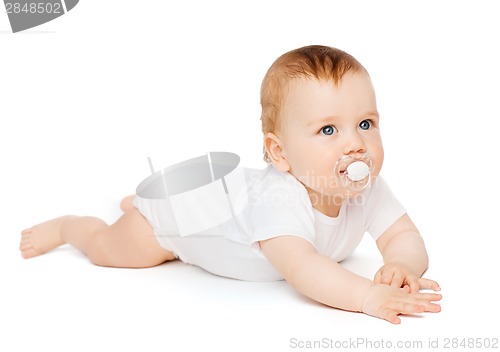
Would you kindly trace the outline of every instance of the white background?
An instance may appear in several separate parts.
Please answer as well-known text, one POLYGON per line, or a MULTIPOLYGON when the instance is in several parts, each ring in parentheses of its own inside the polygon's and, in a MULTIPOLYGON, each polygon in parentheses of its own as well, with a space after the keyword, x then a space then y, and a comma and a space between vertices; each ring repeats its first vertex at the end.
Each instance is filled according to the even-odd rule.
MULTIPOLYGON (((56 20, 24 32, 12 34, 6 13, 0 13, 0 153, 1 159, 0 242, 0 350, 11 351, 137 351, 200 350, 211 346, 223 350, 296 351, 289 339, 307 340, 368 338, 374 341, 427 341, 438 339, 442 348, 446 338, 498 338, 498 199, 499 95, 500 76, 498 42, 499 25, 496 1, 170 1, 82 0, 72 11, 56 20), (369 70, 377 92, 386 156, 383 173, 417 225, 427 243, 432 265, 425 276, 439 281, 443 289, 442 313, 403 318, 399 327, 361 314, 344 312, 324 307, 300 296, 284 283, 250 283, 220 278, 177 262, 142 270, 112 269, 93 266, 81 254, 66 246, 44 256, 25 261, 18 255, 19 232, 25 227, 65 213, 97 215, 112 223, 119 215, 118 202, 150 173, 146 159, 149 155, 158 168, 210 151, 225 150, 240 154, 243 166, 264 167, 261 157, 259 88, 267 68, 281 53, 310 43, 336 46, 355 56, 369 70)), ((382 263, 369 237, 344 265, 370 278, 382 263)))

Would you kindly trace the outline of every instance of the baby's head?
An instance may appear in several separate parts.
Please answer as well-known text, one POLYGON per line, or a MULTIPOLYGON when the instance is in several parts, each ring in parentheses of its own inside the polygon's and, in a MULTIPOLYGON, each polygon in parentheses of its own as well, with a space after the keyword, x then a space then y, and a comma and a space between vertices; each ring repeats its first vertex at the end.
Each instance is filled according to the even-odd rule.
POLYGON ((338 160, 346 156, 358 159, 368 156, 372 163, 372 175, 377 176, 383 163, 383 150, 379 130, 379 121, 374 90, 369 75, 363 66, 352 56, 338 49, 322 46, 308 46, 285 53, 272 64, 263 81, 261 91, 262 119, 262 130, 264 134, 264 159, 275 166, 278 170, 289 172, 307 187, 309 192, 318 192, 318 194, 343 198, 349 193, 337 184, 338 175, 334 176, 334 168, 338 160))

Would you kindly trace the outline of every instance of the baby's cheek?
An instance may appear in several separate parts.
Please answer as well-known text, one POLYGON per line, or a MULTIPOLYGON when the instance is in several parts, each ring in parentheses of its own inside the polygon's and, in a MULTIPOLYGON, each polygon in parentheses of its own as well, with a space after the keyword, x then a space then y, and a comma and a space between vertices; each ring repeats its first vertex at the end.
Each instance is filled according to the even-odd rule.
POLYGON ((373 147, 371 153, 373 156, 374 161, 373 170, 373 174, 377 176, 380 171, 384 161, 384 151, 382 146, 381 144, 373 147))
POLYGON ((298 173, 293 174, 298 180, 309 188, 317 192, 323 193, 328 187, 328 178, 324 175, 311 168, 304 168, 298 173))

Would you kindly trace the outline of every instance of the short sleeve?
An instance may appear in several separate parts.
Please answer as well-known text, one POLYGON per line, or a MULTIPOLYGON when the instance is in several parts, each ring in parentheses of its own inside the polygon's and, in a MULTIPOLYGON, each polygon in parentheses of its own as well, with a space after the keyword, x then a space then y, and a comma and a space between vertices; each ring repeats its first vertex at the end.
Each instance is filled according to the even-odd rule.
POLYGON ((305 188, 292 175, 275 170, 270 170, 260 185, 254 186, 250 201, 250 210, 249 215, 252 220, 250 244, 252 249, 258 254, 263 257, 264 256, 260 248, 259 241, 265 240, 284 235, 293 235, 304 239, 314 245, 315 234, 314 221, 311 204, 305 188))
POLYGON ((381 176, 378 176, 376 180, 367 192, 365 192, 367 198, 365 205, 365 230, 376 240, 392 225, 402 216, 406 214, 406 210, 393 194, 386 182, 381 176))

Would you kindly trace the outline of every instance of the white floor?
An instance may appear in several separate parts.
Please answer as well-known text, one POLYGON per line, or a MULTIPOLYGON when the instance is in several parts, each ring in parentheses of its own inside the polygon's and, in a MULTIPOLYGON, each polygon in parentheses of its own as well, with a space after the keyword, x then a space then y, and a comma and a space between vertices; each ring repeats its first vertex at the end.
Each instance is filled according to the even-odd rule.
MULTIPOLYGON (((414 350, 472 350, 499 338, 499 231, 498 218, 500 193, 497 180, 498 142, 499 23, 494 1, 469 2, 331 1, 254 1, 246 3, 219 0, 183 2, 134 1, 112 0, 98 2, 83 0, 67 14, 36 29, 12 35, 5 13, 0 12, 0 351, 201 351, 208 347, 223 351, 268 351, 323 350, 401 350, 413 343, 414 350), (19 233, 25 227, 65 213, 95 215, 112 222, 119 216, 118 203, 121 197, 131 193, 149 171, 146 159, 149 155, 158 168, 212 151, 224 150, 239 153, 243 166, 262 167, 259 94, 261 80, 271 62, 287 50, 310 44, 333 45, 350 52, 368 68, 376 88, 386 155, 383 174, 425 238, 432 264, 425 276, 437 280, 443 288, 442 313, 404 318, 398 326, 367 316, 323 307, 297 294, 285 283, 250 283, 221 278, 178 262, 140 271, 95 267, 71 247, 63 247, 44 256, 25 261, 18 255, 19 233)), ((382 263, 369 237, 344 265, 370 278, 382 263)))
MULTIPOLYGON (((498 329, 490 321, 499 315, 497 300, 498 285, 490 265, 499 265, 496 257, 479 256, 467 264, 461 253, 468 250, 467 244, 458 242, 453 248, 444 248, 439 241, 430 241, 431 253, 444 252, 433 256, 433 263, 427 275, 439 281, 443 288, 442 313, 403 318, 399 327, 362 314, 341 311, 323 306, 301 296, 284 282, 264 283, 243 282, 214 276, 198 268, 177 261, 148 269, 117 269, 92 266, 83 255, 68 246, 64 246, 46 255, 28 260, 21 259, 17 251, 18 231, 23 221, 19 215, 14 215, 2 225, 1 249, 2 285, 0 305, 3 330, 0 346, 9 346, 8 351, 26 351, 39 350, 62 351, 114 350, 127 351, 162 351, 173 349, 184 351, 194 351, 209 347, 216 347, 222 351, 253 351, 262 349, 276 351, 298 350, 309 343, 321 343, 323 348, 340 343, 356 344, 358 349, 372 346, 395 346, 399 343, 426 345, 438 339, 441 347, 451 338, 498 338, 498 329)), ((355 253, 343 264, 357 273, 371 278, 381 263, 372 241, 368 236, 355 253)), ((484 252, 494 255, 487 247, 484 252)), ((458 239, 465 234, 456 233, 458 239)))

